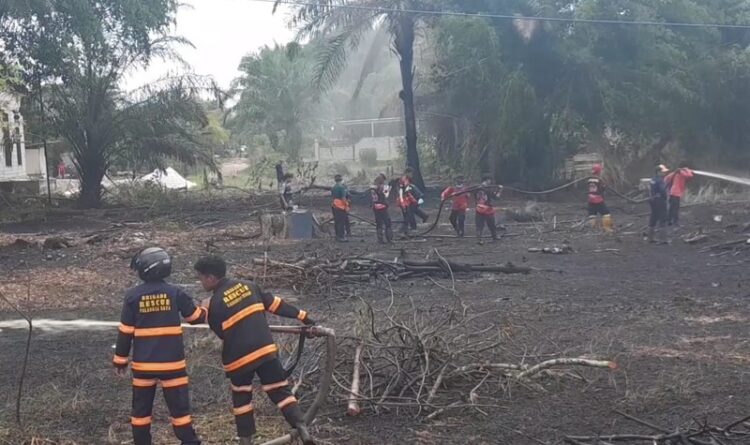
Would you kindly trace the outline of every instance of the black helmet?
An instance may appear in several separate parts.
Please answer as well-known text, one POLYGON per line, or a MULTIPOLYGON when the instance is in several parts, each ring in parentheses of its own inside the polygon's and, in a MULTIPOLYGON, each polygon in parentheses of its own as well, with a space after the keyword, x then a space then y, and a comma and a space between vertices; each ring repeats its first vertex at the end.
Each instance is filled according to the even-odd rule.
POLYGON ((151 247, 141 251, 132 258, 130 268, 137 271, 141 279, 145 281, 152 281, 164 279, 170 275, 172 270, 172 265, 170 256, 164 249, 157 247, 151 247))

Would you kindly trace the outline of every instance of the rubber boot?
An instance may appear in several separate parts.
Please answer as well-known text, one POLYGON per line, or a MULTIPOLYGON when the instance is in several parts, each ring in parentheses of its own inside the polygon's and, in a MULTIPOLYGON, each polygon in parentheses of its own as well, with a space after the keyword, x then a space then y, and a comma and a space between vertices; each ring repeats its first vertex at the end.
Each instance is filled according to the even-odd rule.
POLYGON ((296 425, 295 429, 297 430, 298 435, 300 439, 304 445, 315 445, 315 443, 307 428, 307 426, 303 423, 299 423, 301 424, 296 425))
POLYGON ((378 241, 380 244, 384 244, 385 242, 383 231, 383 228, 381 227, 379 228, 377 228, 377 237, 378 241))
POLYGON ((388 243, 392 243, 393 241, 393 232, 391 227, 386 227, 385 232, 385 236, 387 244, 388 243))
POLYGON ((240 437, 239 440, 239 445, 255 445, 255 442, 253 437, 240 437))
POLYGON ((597 229, 598 225, 598 222, 596 217, 595 216, 593 217, 589 217, 589 224, 592 229, 597 229))
POLYGON ((666 227, 661 227, 659 233, 659 244, 663 245, 667 245, 670 244, 668 231, 666 227))
POLYGON ((655 239, 655 229, 654 227, 650 227, 648 231, 648 234, 647 239, 649 243, 653 244, 656 242, 655 239))
POLYGON ((604 229, 604 230, 607 234, 611 234, 614 233, 614 223, 613 219, 611 215, 604 215, 602 218, 602 225, 604 229))

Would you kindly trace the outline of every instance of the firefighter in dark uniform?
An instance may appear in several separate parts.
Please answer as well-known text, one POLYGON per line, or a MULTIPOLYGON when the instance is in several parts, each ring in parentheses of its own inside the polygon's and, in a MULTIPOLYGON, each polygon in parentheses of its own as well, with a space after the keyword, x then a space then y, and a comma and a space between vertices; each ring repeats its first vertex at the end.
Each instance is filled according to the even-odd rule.
POLYGON ((183 445, 197 445, 201 443, 194 430, 190 413, 189 392, 181 324, 181 317, 191 324, 205 323, 207 316, 206 309, 196 307, 191 297, 178 287, 164 281, 171 273, 171 259, 167 252, 160 248, 154 247, 143 250, 132 259, 131 268, 136 271, 144 283, 126 292, 113 362, 118 374, 125 377, 132 345, 132 359, 133 391, 131 423, 135 445, 151 445, 151 415, 157 385, 161 384, 175 434, 183 445))
POLYGON ((370 189, 372 207, 375 217, 377 237, 380 244, 391 243, 393 240, 392 223, 389 213, 388 196, 389 198, 390 188, 386 183, 386 176, 382 173, 376 177, 374 184, 370 189))
POLYGON ((278 348, 273 339, 265 314, 269 312, 284 317, 296 319, 307 325, 314 324, 306 313, 285 302, 280 298, 264 292, 258 285, 252 282, 226 278, 226 263, 220 257, 210 256, 201 259, 194 265, 204 289, 213 293, 208 304, 208 322, 210 327, 223 342, 222 359, 225 372, 231 383, 233 410, 241 445, 252 445, 256 429, 254 415, 252 383, 255 375, 259 376, 263 390, 281 411, 289 424, 295 429, 305 445, 314 445, 303 419, 297 400, 292 394, 281 363, 278 357, 278 348))

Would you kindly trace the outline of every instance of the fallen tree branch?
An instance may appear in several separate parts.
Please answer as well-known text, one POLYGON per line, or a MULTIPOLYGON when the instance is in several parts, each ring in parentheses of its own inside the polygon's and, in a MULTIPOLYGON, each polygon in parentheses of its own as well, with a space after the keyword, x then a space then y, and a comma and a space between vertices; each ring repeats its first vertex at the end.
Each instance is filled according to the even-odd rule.
POLYGON ((358 404, 357 397, 360 391, 360 371, 362 356, 363 344, 359 344, 355 350, 350 396, 348 401, 347 414, 352 417, 357 416, 362 412, 358 404))
POLYGON ((600 368, 617 369, 618 365, 614 362, 610 361, 593 360, 580 358, 561 358, 544 361, 522 372, 515 377, 519 379, 525 379, 532 378, 544 370, 560 366, 584 366, 600 368))

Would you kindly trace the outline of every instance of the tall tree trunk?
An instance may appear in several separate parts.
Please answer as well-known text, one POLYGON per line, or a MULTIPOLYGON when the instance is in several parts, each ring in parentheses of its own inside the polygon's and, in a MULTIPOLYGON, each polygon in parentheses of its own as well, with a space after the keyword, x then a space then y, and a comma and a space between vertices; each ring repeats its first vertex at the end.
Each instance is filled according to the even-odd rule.
POLYGON ((413 180, 417 186, 424 190, 425 186, 420 167, 419 155, 417 147, 417 139, 416 116, 414 101, 414 92, 413 88, 414 72, 413 62, 414 58, 415 24, 415 16, 408 14, 402 14, 398 18, 394 42, 395 48, 400 58, 400 67, 403 89, 399 95, 404 105, 404 112, 406 139, 406 149, 407 165, 413 168, 414 172, 413 180))
POLYGON ((105 173, 105 161, 98 150, 89 146, 78 160, 78 170, 80 178, 81 188, 79 199, 79 206, 83 208, 98 208, 101 206, 102 188, 102 183, 105 173))

